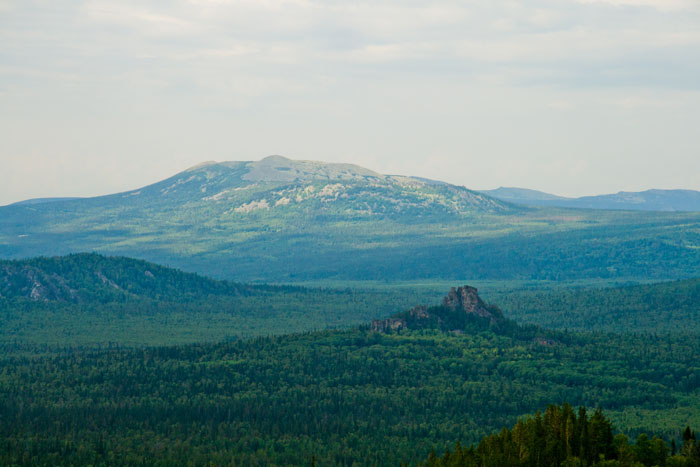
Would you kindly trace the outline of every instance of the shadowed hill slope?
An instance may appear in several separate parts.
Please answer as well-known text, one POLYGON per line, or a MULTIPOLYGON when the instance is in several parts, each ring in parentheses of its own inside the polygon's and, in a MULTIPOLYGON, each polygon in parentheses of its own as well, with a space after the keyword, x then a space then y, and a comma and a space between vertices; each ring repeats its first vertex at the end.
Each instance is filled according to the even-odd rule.
POLYGON ((249 295, 264 288, 215 280, 140 260, 123 257, 107 257, 96 254, 74 254, 62 257, 42 257, 19 261, 0 261, 0 298, 14 299, 21 298, 39 301, 82 302, 97 301, 101 302, 148 298, 167 301, 200 300, 212 295, 230 296, 249 295))

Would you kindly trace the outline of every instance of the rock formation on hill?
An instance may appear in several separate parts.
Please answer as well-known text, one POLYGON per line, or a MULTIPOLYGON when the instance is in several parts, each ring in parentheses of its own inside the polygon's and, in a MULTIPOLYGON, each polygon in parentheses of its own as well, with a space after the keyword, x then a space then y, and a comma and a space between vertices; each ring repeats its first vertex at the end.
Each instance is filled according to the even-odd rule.
POLYGON ((471 314, 488 319, 493 322, 503 321, 503 315, 501 310, 494 306, 488 305, 479 297, 477 288, 466 285, 464 287, 452 288, 448 294, 443 300, 442 306, 455 311, 461 310, 467 314, 471 314))
POLYGON ((416 329, 435 328, 448 331, 462 331, 470 325, 477 325, 477 327, 497 327, 505 321, 502 311, 496 306, 487 304, 479 297, 477 288, 466 285, 465 286, 451 289, 448 294, 443 300, 442 305, 430 308, 423 305, 415 307, 408 311, 393 316, 386 319, 372 320, 371 329, 378 332, 387 332, 405 329, 416 329))

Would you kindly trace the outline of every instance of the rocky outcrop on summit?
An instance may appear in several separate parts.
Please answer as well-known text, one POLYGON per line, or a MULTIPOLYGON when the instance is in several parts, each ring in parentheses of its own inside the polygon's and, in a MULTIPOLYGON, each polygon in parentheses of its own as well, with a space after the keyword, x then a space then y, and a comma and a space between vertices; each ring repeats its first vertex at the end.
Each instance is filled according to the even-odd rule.
POLYGON ((494 322, 499 322, 504 319, 502 311, 497 307, 493 305, 488 305, 479 297, 477 288, 466 285, 465 286, 451 289, 447 296, 443 300, 442 306, 450 309, 463 311, 468 314, 472 314, 484 318, 486 318, 494 322))
POLYGON ((400 313, 389 318, 380 320, 374 320, 371 325, 371 329, 377 332, 388 332, 406 329, 419 329, 434 328, 446 331, 464 331, 468 329, 476 329, 497 328, 506 322, 502 312, 497 306, 487 304, 479 297, 477 288, 469 286, 452 288, 440 306, 428 307, 423 305, 415 307, 407 312, 400 313))

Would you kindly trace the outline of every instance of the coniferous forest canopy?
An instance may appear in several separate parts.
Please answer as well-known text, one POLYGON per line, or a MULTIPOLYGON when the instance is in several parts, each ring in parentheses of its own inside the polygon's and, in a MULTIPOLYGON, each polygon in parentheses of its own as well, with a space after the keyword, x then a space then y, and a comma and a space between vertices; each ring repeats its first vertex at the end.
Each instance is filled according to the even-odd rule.
POLYGON ((222 464, 307 464, 313 455, 320 464, 396 465, 402 461, 414 463, 425 459, 432 449, 441 452, 458 441, 466 445, 514 423, 518 417, 562 401, 605 410, 617 428, 634 440, 641 432, 658 435, 670 443, 685 425, 700 426, 700 369, 698 362, 699 340, 671 336, 626 336, 563 334, 516 327, 504 334, 477 327, 457 333, 435 329, 407 330, 385 334, 366 329, 321 332, 246 340, 240 342, 137 349, 69 349, 43 357, 11 348, 0 362, 0 407, 2 423, 1 463, 12 464, 28 459, 40 464, 134 464, 156 460, 169 463, 222 464))
POLYGON ((697 434, 686 425, 678 442, 673 437, 669 444, 662 438, 655 436, 651 438, 646 433, 640 434, 632 443, 622 432, 614 436, 612 424, 599 409, 589 416, 584 406, 575 411, 568 403, 561 406, 551 405, 544 412, 517 422, 512 429, 505 428, 498 433, 484 438, 475 446, 464 448, 458 441, 452 451, 446 450, 442 457, 437 457, 433 450, 425 463, 425 467, 470 466, 562 465, 567 466, 594 465, 614 467, 619 466, 700 466, 700 445, 697 434))

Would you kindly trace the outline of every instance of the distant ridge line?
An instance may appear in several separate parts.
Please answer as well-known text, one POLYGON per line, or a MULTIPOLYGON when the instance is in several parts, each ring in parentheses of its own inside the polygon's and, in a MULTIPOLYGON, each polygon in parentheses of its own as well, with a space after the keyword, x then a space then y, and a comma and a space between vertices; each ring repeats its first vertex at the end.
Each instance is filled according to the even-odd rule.
POLYGON ((618 210, 655 211, 669 211, 700 212, 700 191, 684 189, 652 189, 636 192, 620 191, 616 193, 570 198, 530 189, 513 187, 501 187, 494 190, 484 190, 480 192, 500 200, 524 205, 592 209, 618 210))

